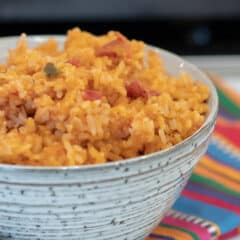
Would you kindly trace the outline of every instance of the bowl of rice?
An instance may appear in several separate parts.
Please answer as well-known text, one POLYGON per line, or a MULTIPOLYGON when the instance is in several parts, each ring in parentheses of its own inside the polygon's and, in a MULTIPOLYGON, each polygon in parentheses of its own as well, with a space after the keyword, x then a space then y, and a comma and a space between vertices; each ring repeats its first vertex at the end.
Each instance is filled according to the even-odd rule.
POLYGON ((159 222, 174 203, 189 178, 194 167, 206 150, 215 124, 218 104, 217 95, 213 84, 198 68, 179 57, 164 50, 147 45, 141 41, 130 40, 118 32, 112 31, 104 35, 96 36, 76 28, 68 31, 67 36, 32 36, 8 37, 0 39, 1 60, 0 71, 0 239, 46 240, 51 239, 80 240, 101 240, 114 239, 123 240, 144 239, 159 222))

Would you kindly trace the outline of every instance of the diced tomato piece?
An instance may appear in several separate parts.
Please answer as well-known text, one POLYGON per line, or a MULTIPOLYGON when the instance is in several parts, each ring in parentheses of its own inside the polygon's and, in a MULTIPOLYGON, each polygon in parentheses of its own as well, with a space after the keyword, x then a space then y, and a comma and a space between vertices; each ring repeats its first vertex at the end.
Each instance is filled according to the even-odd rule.
POLYGON ((147 98, 148 96, 148 94, 146 90, 141 83, 141 82, 134 80, 136 81, 133 81, 127 85, 126 84, 127 95, 130 99, 131 98, 135 99, 139 97, 147 98))
POLYGON ((158 96, 161 94, 156 90, 151 90, 148 92, 149 96, 158 96))
POLYGON ((83 99, 86 100, 91 101, 100 100, 102 97, 103 96, 101 92, 94 90, 86 89, 85 91, 84 89, 83 95, 83 99))
POLYGON ((77 57, 73 57, 71 58, 66 62, 70 64, 71 64, 76 67, 80 67, 82 65, 80 61, 77 57))
POLYGON ((111 42, 107 43, 101 47, 96 50, 96 56, 101 57, 106 56, 112 58, 114 58, 120 55, 126 55, 126 56, 130 55, 130 48, 129 43, 121 34, 117 34, 117 35, 116 39, 112 40, 111 42))

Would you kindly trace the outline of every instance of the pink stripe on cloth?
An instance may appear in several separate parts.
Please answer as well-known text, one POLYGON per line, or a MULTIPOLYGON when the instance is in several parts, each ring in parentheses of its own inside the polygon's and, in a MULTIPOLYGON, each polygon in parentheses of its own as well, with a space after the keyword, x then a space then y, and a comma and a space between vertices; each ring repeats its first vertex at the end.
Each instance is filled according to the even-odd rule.
POLYGON ((198 236, 200 240, 210 240, 211 238, 211 234, 205 228, 200 226, 200 225, 186 221, 187 220, 177 219, 176 218, 169 216, 168 216, 164 218, 162 222, 167 224, 171 225, 184 229, 188 230, 194 233, 198 236))

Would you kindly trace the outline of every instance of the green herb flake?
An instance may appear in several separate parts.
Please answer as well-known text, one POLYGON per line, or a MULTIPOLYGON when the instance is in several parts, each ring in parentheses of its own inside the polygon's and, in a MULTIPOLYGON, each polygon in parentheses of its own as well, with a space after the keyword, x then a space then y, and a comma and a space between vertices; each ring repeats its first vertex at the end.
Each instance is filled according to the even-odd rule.
POLYGON ((44 66, 44 71, 47 77, 53 77, 57 76, 60 72, 53 63, 47 63, 45 67, 44 66))

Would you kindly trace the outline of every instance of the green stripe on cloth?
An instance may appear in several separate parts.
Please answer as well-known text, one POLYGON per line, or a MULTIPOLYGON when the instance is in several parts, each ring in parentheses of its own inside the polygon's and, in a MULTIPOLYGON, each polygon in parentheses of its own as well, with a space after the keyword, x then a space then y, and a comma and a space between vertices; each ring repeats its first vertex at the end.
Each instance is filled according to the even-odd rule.
POLYGON ((219 183, 209 178, 205 177, 202 176, 195 173, 193 173, 190 178, 190 181, 197 182, 197 183, 201 183, 208 186, 213 187, 213 188, 225 193, 231 195, 235 197, 240 198, 240 192, 238 192, 234 191, 219 183))
POLYGON ((183 232, 190 235, 194 240, 200 240, 198 236, 194 233, 188 230, 174 226, 162 223, 160 225, 167 228, 171 229, 175 229, 183 232))
POLYGON ((220 88, 216 87, 219 98, 220 105, 224 107, 224 108, 235 116, 239 118, 240 118, 240 106, 239 106, 233 101, 224 93, 223 92, 220 88))

